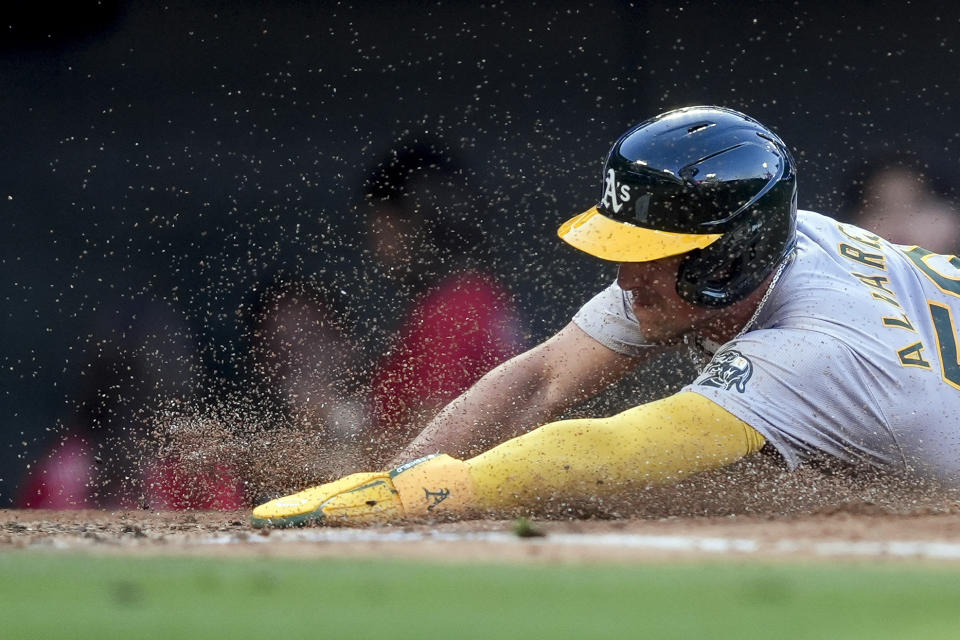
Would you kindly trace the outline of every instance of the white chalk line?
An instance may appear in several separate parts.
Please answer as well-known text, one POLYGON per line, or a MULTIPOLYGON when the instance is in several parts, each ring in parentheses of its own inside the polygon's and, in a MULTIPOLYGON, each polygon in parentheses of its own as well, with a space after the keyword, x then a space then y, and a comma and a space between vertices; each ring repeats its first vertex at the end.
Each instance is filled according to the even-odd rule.
POLYGON ((914 540, 890 541, 865 541, 784 539, 773 541, 764 541, 748 538, 705 536, 627 534, 554 533, 534 538, 521 538, 508 532, 441 532, 382 531, 363 529, 306 529, 298 530, 271 531, 269 535, 221 535, 191 540, 191 544, 209 545, 309 543, 410 543, 433 542, 479 542, 493 545, 558 546, 715 554, 752 554, 765 553, 779 555, 807 554, 825 557, 844 556, 960 560, 960 543, 914 540))

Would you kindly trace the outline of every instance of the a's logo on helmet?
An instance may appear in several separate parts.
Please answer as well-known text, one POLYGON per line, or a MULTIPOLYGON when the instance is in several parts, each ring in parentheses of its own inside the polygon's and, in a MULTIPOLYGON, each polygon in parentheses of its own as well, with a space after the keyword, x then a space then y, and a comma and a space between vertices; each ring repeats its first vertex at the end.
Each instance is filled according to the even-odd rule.
POLYGON ((625 203, 630 200, 630 185, 624 184, 617 185, 615 171, 611 168, 607 170, 604 183, 604 192, 600 203, 614 213, 619 213, 625 203))
POLYGON ((736 349, 722 350, 716 354, 710 363, 694 383, 700 385, 728 390, 735 387, 738 392, 744 393, 746 384, 753 374, 753 366, 749 359, 736 349))

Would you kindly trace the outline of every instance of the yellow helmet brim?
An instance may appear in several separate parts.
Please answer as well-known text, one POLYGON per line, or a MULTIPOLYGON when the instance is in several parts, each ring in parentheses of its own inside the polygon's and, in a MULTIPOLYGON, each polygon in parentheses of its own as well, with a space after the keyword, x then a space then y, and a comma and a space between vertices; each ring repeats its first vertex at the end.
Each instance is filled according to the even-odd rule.
POLYGON ((668 232, 644 228, 617 221, 604 215, 594 207, 564 222, 558 230, 558 236, 574 247, 598 258, 616 262, 647 262, 704 248, 720 238, 722 234, 695 234, 668 232))

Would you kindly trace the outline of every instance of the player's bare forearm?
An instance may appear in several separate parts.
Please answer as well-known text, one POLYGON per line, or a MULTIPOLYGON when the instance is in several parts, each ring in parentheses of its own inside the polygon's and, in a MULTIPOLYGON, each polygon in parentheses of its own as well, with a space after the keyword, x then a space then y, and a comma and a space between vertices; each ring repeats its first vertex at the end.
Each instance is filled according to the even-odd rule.
POLYGON ((471 388, 444 408, 426 427, 394 460, 397 464, 431 453, 442 452, 460 458, 469 457, 556 418, 564 411, 592 396, 636 367, 640 360, 618 354, 599 344, 571 323, 548 341, 502 364, 487 374, 471 388))
POLYGON ((508 361, 487 374, 470 389, 446 406, 396 458, 397 463, 440 451, 460 457, 468 457, 522 432, 548 419, 555 410, 545 395, 540 383, 521 364, 508 361))

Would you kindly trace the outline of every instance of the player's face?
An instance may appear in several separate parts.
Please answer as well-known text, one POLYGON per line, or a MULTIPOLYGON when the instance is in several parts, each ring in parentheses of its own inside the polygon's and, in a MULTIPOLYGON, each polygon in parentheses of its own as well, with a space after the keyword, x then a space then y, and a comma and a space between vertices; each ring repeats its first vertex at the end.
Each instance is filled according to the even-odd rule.
POLYGON ((718 315, 716 310, 696 306, 681 298, 676 290, 677 275, 683 256, 674 256, 653 261, 637 263, 621 263, 619 268, 618 283, 621 288, 631 294, 633 310, 646 340, 653 344, 669 344, 677 342, 685 334, 710 324, 718 315))

